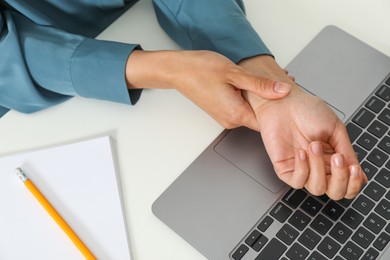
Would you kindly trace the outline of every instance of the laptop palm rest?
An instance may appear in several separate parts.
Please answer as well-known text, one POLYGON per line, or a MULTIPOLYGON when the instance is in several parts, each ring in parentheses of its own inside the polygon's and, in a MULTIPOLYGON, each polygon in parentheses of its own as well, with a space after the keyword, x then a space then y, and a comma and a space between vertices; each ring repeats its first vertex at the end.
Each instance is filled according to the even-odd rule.
POLYGON ((265 152, 264 148, 259 142, 259 134, 244 128, 240 128, 232 130, 224 130, 209 146, 161 195, 154 203, 152 207, 153 213, 168 226, 209 259, 226 259, 232 249, 257 221, 271 206, 275 201, 288 187, 275 178, 275 173, 268 160, 262 159, 259 151, 252 155, 247 154, 243 149, 253 148, 257 145, 256 149, 265 152), (249 164, 245 154, 261 162, 260 166, 267 165, 269 171, 264 169, 256 175, 255 164, 249 164), (225 152, 225 148, 232 146, 236 141, 240 142, 235 149, 237 153, 225 152), (258 141, 254 144, 247 144, 252 142, 254 138, 258 141), (265 188, 269 183, 272 187, 265 188), (251 171, 251 173, 244 173, 244 171, 251 171), (266 176, 272 179, 261 178, 266 176))

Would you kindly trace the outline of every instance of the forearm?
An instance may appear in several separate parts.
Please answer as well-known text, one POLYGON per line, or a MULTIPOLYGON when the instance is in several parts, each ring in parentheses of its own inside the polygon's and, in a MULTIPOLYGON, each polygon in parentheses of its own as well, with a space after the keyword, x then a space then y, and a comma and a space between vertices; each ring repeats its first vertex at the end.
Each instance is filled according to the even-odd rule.
POLYGON ((183 49, 202 50, 209 50, 217 52, 227 57, 231 60, 236 63, 246 58, 264 54, 271 54, 268 49, 247 19, 243 7, 243 2, 240 0, 177 0, 153 0, 158 20, 161 26, 183 49))

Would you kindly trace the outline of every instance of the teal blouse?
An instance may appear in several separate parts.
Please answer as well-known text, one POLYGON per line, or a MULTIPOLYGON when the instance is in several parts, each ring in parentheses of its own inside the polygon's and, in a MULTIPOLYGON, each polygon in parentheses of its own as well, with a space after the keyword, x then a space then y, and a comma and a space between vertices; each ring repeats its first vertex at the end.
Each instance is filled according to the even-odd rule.
MULTIPOLYGON (((142 91, 138 90, 127 91, 124 73, 126 60, 133 50, 142 47, 135 43, 131 44, 94 39, 98 34, 137 1, 131 0, 54 0, 36 1, 14 0, 0 0, 0 117, 11 109, 26 113, 31 113, 57 104, 77 95, 85 97, 94 98, 135 105, 142 91)), ((210 50, 221 53, 236 62, 248 57, 270 53, 245 16, 244 6, 241 0, 153 0, 158 21, 162 27, 183 49, 210 50)))

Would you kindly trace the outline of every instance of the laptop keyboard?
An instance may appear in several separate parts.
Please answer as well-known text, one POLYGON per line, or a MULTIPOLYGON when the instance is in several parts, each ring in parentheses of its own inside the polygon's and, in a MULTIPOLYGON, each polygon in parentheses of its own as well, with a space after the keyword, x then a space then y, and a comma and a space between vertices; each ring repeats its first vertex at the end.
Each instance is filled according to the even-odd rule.
POLYGON ((390 239, 390 130, 390 76, 378 87, 346 125, 348 133, 360 163, 369 180, 357 197, 352 200, 343 199, 339 201, 330 200, 326 195, 318 197, 310 195, 307 191, 291 189, 277 202, 273 205, 267 214, 253 227, 232 252, 230 258, 236 260, 245 260, 249 259, 262 260, 323 260, 327 259, 344 260, 377 260, 386 247, 390 239))

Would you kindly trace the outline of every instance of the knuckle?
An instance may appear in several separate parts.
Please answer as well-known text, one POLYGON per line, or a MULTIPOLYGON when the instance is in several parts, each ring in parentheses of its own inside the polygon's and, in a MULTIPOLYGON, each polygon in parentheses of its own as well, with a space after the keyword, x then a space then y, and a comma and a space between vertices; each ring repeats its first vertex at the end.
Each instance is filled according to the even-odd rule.
POLYGON ((271 85, 273 85, 271 80, 270 80, 266 78, 260 77, 256 77, 255 82, 255 89, 260 92, 264 92, 269 89, 271 85))

